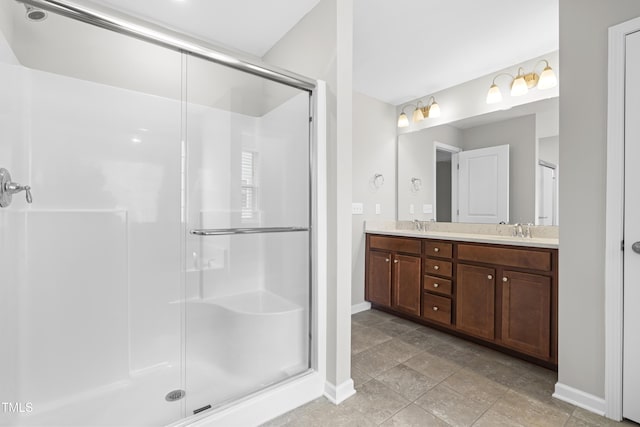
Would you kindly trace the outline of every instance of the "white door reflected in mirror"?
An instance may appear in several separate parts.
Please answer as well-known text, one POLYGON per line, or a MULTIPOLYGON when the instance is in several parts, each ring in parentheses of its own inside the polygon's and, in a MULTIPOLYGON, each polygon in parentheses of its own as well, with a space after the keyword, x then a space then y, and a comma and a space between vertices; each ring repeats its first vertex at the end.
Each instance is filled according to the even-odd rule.
POLYGON ((458 163, 458 201, 457 222, 492 223, 509 222, 509 144, 481 149, 464 151, 454 155, 454 163, 458 163))

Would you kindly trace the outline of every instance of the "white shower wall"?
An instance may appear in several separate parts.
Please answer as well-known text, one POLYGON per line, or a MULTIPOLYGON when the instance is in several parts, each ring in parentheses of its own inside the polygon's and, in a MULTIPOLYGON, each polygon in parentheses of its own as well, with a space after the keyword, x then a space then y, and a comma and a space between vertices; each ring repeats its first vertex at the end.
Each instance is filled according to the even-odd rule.
MULTIPOLYGON (((33 187, 34 203, 27 206, 23 194, 17 194, 11 207, 2 210, 3 236, 9 242, 22 242, 24 249, 6 247, 3 253, 19 255, 10 261, 15 279, 3 283, 3 291, 19 294, 18 314, 8 325, 19 325, 19 334, 15 339, 20 369, 14 371, 21 391, 14 401, 29 402, 41 409, 77 399, 79 395, 119 384, 146 369, 178 364, 180 359, 180 305, 168 303, 180 300, 181 267, 180 236, 180 102, 25 68, 19 70, 24 83, 18 99, 27 100, 24 110, 12 114, 11 121, 20 124, 20 137, 3 138, 1 165, 11 170, 14 180, 33 187)), ((167 387, 179 386, 180 378, 177 374, 167 387)), ((3 105, 11 104, 11 98, 2 97, 3 105)), ((15 67, 3 64, 2 69, 15 71, 15 67)), ((3 303, 16 300, 2 298, 3 303)), ((20 81, 12 77, 7 82, 20 81)))

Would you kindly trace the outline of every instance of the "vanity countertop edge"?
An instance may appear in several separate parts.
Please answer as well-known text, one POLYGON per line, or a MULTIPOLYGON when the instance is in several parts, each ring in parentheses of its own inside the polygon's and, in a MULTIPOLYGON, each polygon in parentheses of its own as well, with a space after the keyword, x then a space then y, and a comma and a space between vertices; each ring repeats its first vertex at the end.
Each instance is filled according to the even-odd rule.
POLYGON ((410 230, 395 230, 371 228, 368 227, 363 231, 367 234, 371 234, 397 236, 456 241, 475 243, 482 243, 506 245, 555 249, 559 249, 559 240, 556 238, 529 238, 466 233, 410 230))

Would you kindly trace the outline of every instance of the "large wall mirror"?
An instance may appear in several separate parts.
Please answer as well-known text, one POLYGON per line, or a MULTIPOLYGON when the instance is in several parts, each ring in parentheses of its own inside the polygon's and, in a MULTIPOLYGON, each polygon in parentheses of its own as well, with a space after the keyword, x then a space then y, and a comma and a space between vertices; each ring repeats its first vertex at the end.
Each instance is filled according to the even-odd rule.
POLYGON ((559 143, 558 98, 552 98, 482 115, 401 135, 398 139, 398 171, 397 208, 398 220, 435 220, 441 222, 520 223, 532 223, 540 225, 559 225, 558 209, 559 143))

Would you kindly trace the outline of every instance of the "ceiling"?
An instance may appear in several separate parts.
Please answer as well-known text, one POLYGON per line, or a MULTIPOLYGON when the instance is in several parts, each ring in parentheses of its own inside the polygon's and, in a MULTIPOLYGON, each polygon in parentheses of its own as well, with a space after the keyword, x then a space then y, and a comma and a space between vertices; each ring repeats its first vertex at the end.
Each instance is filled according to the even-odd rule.
MULTIPOLYGON (((534 3, 526 3, 509 0, 393 0, 354 0, 354 90, 394 105, 439 91, 558 49, 558 0, 539 0, 534 3)), ((306 14, 317 4, 320 0, 246 0, 234 2, 215 0, 90 0, 95 3, 114 8, 139 16, 224 46, 237 49, 261 57, 306 14)))

